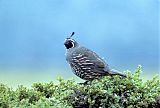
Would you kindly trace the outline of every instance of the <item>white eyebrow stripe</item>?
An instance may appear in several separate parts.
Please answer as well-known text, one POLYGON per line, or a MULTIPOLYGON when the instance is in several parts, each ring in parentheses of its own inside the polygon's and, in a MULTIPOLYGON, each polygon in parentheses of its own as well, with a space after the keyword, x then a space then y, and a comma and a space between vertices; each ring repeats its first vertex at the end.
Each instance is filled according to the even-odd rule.
POLYGON ((66 38, 64 42, 68 41, 72 41, 74 44, 75 40, 71 39, 68 39, 66 38))

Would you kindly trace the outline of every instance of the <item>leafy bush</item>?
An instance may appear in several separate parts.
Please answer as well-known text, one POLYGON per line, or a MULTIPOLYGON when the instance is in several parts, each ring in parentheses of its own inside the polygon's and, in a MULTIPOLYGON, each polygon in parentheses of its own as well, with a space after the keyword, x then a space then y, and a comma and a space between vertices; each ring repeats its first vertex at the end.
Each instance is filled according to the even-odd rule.
POLYGON ((31 86, 33 87, 29 89, 21 85, 16 90, 12 90, 12 89, 3 84, 0 84, 0 107, 5 108, 18 108, 16 107, 25 108, 79 108, 141 108, 139 107, 146 108, 160 108, 160 81, 157 76, 152 79, 145 82, 142 81, 139 76, 141 72, 141 67, 138 67, 135 73, 133 74, 130 72, 126 72, 127 76, 127 78, 123 78, 118 76, 109 77, 111 76, 106 76, 102 78, 91 81, 93 82, 88 82, 85 84, 76 84, 74 80, 66 80, 66 81, 62 78, 58 78, 59 83, 55 84, 54 82, 46 83, 36 83, 31 86))

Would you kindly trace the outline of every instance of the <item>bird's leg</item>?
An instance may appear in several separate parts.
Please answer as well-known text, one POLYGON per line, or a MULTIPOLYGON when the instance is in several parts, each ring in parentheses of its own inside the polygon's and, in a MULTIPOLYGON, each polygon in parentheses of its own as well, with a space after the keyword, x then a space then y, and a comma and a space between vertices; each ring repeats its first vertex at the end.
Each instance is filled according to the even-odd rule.
POLYGON ((83 83, 77 83, 81 85, 86 85, 91 84, 91 81, 86 81, 83 83))
POLYGON ((86 81, 85 80, 84 85, 86 85, 91 81, 86 81))

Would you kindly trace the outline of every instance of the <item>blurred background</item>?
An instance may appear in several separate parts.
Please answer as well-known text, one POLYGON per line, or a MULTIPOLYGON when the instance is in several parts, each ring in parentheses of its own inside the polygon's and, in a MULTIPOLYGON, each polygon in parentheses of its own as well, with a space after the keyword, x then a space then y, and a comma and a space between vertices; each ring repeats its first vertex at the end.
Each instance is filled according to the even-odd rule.
POLYGON ((143 79, 148 79, 160 72, 159 45, 159 18, 158 0, 86 0, 0 0, 0 83, 4 83, 12 87, 22 84, 29 87, 34 82, 42 82, 55 81, 58 75, 66 79, 75 78, 78 82, 80 79, 73 74, 65 59, 65 48, 63 44, 65 38, 69 36, 74 30, 75 34, 74 37, 81 45, 93 50, 94 51, 106 60, 110 67, 122 71, 130 70, 134 71, 138 65, 142 65, 143 70, 142 75, 143 79))

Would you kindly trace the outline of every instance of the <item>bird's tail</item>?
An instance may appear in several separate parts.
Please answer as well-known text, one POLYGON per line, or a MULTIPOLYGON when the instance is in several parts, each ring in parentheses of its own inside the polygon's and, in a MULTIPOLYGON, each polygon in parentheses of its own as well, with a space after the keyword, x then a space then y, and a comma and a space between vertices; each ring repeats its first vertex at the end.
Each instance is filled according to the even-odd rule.
POLYGON ((118 75, 124 77, 126 77, 126 75, 122 73, 117 70, 113 69, 112 69, 108 72, 112 75, 118 75))

